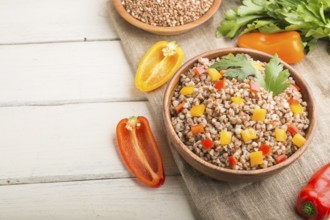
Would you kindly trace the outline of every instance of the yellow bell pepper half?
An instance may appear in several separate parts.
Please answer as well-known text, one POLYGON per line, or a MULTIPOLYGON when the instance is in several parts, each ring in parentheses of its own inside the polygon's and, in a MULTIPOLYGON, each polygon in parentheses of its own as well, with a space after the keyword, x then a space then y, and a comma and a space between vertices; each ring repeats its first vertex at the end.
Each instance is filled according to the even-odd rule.
POLYGON ((144 92, 148 92, 160 87, 168 81, 174 74, 181 65, 183 61, 184 57, 184 53, 182 49, 174 42, 160 41, 156 43, 146 52, 141 61, 136 72, 135 79, 135 84, 138 89, 144 92))

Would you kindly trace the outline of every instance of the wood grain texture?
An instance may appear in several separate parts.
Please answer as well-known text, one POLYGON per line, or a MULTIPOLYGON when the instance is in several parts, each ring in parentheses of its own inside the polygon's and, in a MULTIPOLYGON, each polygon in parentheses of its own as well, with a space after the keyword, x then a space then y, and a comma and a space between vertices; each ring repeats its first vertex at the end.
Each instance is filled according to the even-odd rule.
POLYGON ((148 219, 195 219, 193 211, 185 197, 190 197, 182 189, 182 181, 181 177, 169 177, 161 188, 153 189, 142 186, 134 179, 125 179, 97 181, 89 181, 64 183, 32 184, 25 185, 5 186, 0 187, 0 219, 15 220, 57 220, 68 219, 72 220, 109 219, 117 219, 124 220, 139 219, 143 220, 148 219))
POLYGON ((47 0, 35 0, 31 1, 21 0, 2 0, 0 10, 0 28, 1 32, 0 39, 0 44, 35 43, 61 41, 107 40, 116 39, 118 38, 111 25, 107 21, 107 17, 105 11, 105 0, 59 0, 55 1, 47 0))
POLYGON ((165 171, 167 175, 178 175, 178 171, 174 163, 172 156, 167 147, 164 131, 151 120, 148 102, 117 102, 115 103, 97 103, 36 107, 0 107, 0 150, 1 154, 0 167, 0 185, 45 182, 49 182, 114 178, 124 178, 132 176, 122 162, 117 146, 115 129, 117 124, 121 119, 134 115, 143 115, 150 119, 150 124, 164 160, 165 171))
POLYGON ((145 100, 144 95, 135 88, 134 78, 118 41, 103 42, 67 43, 49 44, 27 45, 19 45, 0 46, 1 73, 0 76, 0 106, 35 105, 47 105, 84 102, 99 102, 120 101, 145 100))
MULTIPOLYGON (((315 98, 317 123, 316 133, 309 148, 301 158, 285 170, 278 174, 261 182, 242 184, 230 184, 212 180, 194 170, 182 160, 176 151, 172 151, 175 160, 202 218, 209 219, 299 219, 294 210, 297 193, 310 177, 312 173, 324 164, 329 162, 330 154, 330 141, 327 136, 330 129, 329 100, 329 81, 328 70, 330 58, 326 52, 324 43, 320 42, 313 52, 300 63, 294 66, 305 79, 311 88, 315 98)), ((241 1, 225 1, 212 19, 197 29, 177 37, 165 37, 167 41, 176 40, 183 48, 187 59, 191 58, 200 53, 213 49, 231 47, 235 45, 235 41, 230 41, 224 38, 216 39, 214 35, 216 28, 224 13, 227 9, 235 7, 241 1)), ((149 34, 141 30, 134 28, 121 19, 110 7, 109 12, 120 37, 132 69, 135 69, 141 57, 150 45, 161 39, 164 41, 164 37, 149 34), (135 45, 134 50, 130 49, 135 45)), ((153 116, 155 120, 162 118, 162 104, 164 87, 146 95, 151 104, 153 116)), ((162 120, 158 120, 158 126, 163 127, 162 120)))

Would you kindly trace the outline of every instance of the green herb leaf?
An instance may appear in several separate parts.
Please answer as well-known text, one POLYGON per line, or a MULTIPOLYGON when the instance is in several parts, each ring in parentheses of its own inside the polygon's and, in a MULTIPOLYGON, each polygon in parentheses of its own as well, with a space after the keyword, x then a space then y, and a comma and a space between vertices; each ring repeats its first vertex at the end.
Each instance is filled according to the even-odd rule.
POLYGON ((231 55, 223 56, 220 61, 216 62, 212 65, 211 64, 211 68, 215 68, 219 70, 227 70, 225 74, 226 77, 235 78, 239 79, 237 80, 242 80, 246 78, 250 75, 255 75, 256 70, 251 64, 248 60, 247 56, 243 54, 236 54, 238 55, 229 54, 231 55))
POLYGON ((262 74, 256 76, 257 80, 257 81, 261 87, 265 88, 268 92, 273 92, 273 96, 275 96, 281 93, 282 92, 291 85, 291 82, 287 78, 291 75, 290 74, 287 69, 283 70, 283 66, 284 65, 280 64, 280 60, 277 54, 272 57, 272 58, 265 68, 265 78, 264 80, 262 76, 259 76, 262 74))
POLYGON ((265 75, 264 75, 254 68, 248 59, 247 55, 241 54, 234 55, 230 54, 225 56, 224 56, 217 62, 211 65, 210 68, 215 68, 219 70, 227 70, 224 75, 230 78, 237 78, 238 80, 242 80, 246 79, 249 75, 255 76, 255 81, 262 87, 268 91, 273 93, 273 97, 274 96, 278 95, 291 85, 291 82, 287 79, 290 75, 287 69, 284 70, 279 58, 277 54, 273 56, 269 62, 265 67, 265 75))
POLYGON ((330 0, 243 0, 241 5, 235 9, 231 9, 225 14, 225 18, 217 28, 216 37, 225 36, 231 38, 233 38, 238 35, 241 30, 245 33, 256 30, 265 33, 270 33, 294 30, 299 32, 304 41, 303 44, 307 46, 307 51, 313 49, 319 39, 330 40, 330 0))

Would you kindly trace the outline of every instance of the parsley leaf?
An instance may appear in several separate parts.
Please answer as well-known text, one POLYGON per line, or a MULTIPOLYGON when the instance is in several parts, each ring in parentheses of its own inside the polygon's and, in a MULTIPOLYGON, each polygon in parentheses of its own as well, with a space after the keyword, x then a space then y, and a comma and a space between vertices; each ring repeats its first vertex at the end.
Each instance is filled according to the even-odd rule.
POLYGON ((225 19, 221 21, 221 22, 217 29, 216 35, 217 37, 224 36, 231 38, 233 38, 239 34, 239 32, 245 33, 256 30, 265 33, 269 33, 287 31, 298 31, 301 35, 303 42, 307 51, 311 51, 315 46, 318 40, 330 40, 330 0, 243 0, 241 5, 234 9, 228 10, 225 14, 225 19))
POLYGON ((279 58, 277 54, 274 55, 269 62, 265 67, 265 73, 264 75, 256 69, 255 69, 251 63, 248 59, 246 55, 242 54, 232 55, 234 54, 230 54, 222 57, 218 62, 216 62, 209 67, 211 68, 215 68, 219 70, 228 70, 225 72, 225 76, 231 78, 236 78, 239 80, 243 80, 251 75, 255 77, 255 81, 262 87, 268 91, 273 93, 273 97, 274 96, 278 95, 291 85, 291 83, 287 78, 291 75, 287 69, 284 70, 279 58))
POLYGON ((289 78, 290 74, 287 69, 283 70, 283 66, 284 65, 280 64, 280 60, 277 54, 275 54, 265 68, 265 76, 264 80, 263 77, 259 75, 260 76, 256 76, 257 81, 261 87, 265 88, 268 92, 273 92, 273 96, 275 96, 281 93, 282 92, 292 84, 289 80, 288 82, 288 76, 289 78))
POLYGON ((211 65, 211 68, 215 68, 219 70, 227 70, 225 74, 226 77, 235 78, 239 79, 237 80, 242 80, 246 78, 250 75, 255 75, 256 70, 251 64, 248 60, 247 56, 243 54, 237 54, 236 56, 232 54, 225 56, 222 57, 221 60, 211 65))

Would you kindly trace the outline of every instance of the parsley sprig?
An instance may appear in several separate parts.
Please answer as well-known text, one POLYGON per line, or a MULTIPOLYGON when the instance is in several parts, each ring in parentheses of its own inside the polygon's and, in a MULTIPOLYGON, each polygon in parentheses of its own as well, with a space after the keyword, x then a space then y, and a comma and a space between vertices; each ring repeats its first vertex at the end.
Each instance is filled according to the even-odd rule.
POLYGON ((273 93, 273 97, 279 94, 289 87, 291 83, 288 79, 290 75, 287 69, 284 70, 283 66, 280 62, 278 55, 274 55, 266 66, 264 74, 260 72, 252 66, 246 55, 242 54, 232 55, 234 54, 230 54, 222 57, 219 61, 214 63, 210 68, 215 68, 219 70, 228 70, 225 72, 225 76, 231 78, 236 78, 239 80, 243 80, 249 76, 255 76, 255 81, 262 87, 268 91, 273 93))
MULTIPOLYGON (((330 0, 243 0, 241 5, 234 9, 230 9, 225 12, 225 19, 221 21, 216 32, 217 37, 225 36, 231 38, 233 38, 241 32, 241 34, 253 31, 257 31, 265 33, 271 33, 296 30, 300 33, 307 51, 311 51, 315 46, 318 40, 325 40, 329 42, 330 38, 330 0)), ((330 43, 328 43, 328 49, 330 55, 330 43)))

